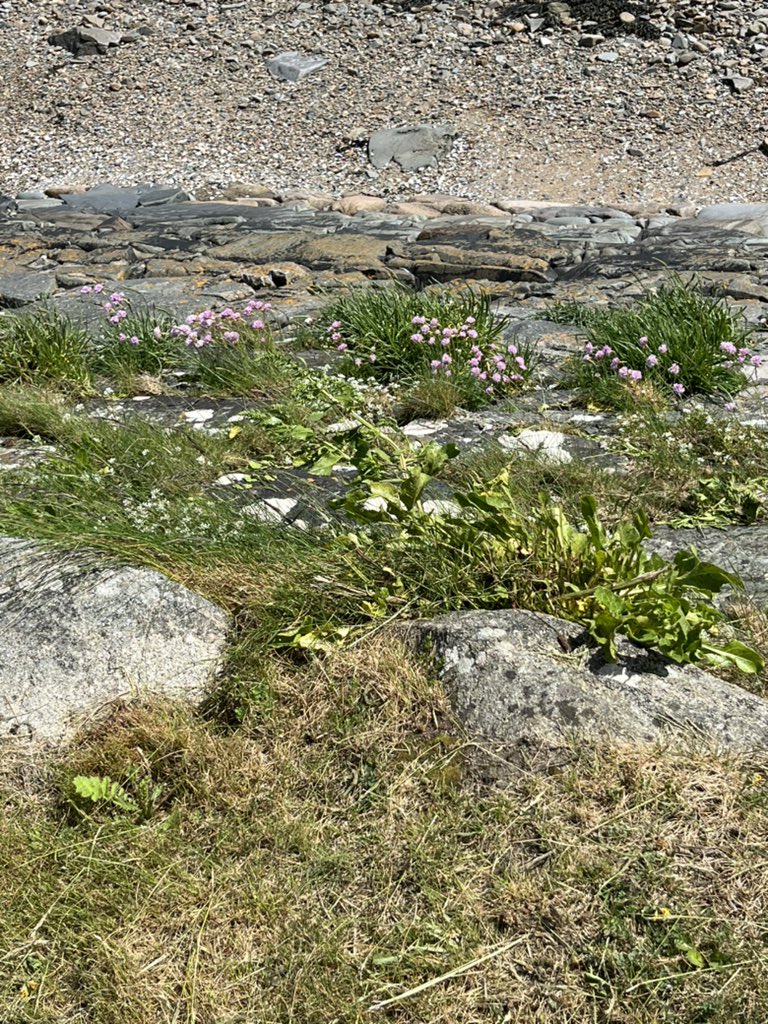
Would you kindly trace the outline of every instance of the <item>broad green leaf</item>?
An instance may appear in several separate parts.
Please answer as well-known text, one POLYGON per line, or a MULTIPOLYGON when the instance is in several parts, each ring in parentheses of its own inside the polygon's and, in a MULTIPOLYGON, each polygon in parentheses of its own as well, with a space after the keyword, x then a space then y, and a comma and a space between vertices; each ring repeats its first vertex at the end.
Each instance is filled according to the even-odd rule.
POLYGON ((316 459, 308 469, 308 473, 318 476, 329 476, 333 471, 334 467, 338 464, 341 459, 341 454, 337 451, 327 452, 316 459))
POLYGON ((623 615, 625 611, 625 604, 617 594, 605 587, 599 586, 595 589, 594 598, 595 602, 599 607, 604 609, 613 615, 619 617, 623 615))
POLYGON ((764 670, 765 666, 764 658, 755 650, 740 642, 734 640, 723 646, 704 644, 703 648, 707 659, 717 665, 724 667, 731 665, 746 674, 756 674, 764 670))

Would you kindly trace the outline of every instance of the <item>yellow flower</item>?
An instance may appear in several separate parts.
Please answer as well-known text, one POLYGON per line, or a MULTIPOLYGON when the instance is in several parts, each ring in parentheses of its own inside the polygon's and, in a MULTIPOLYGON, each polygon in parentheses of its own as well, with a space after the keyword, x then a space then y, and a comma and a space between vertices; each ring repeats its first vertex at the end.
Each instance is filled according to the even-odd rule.
POLYGON ((752 785, 755 786, 761 785, 765 780, 763 774, 759 772, 755 772, 752 777, 752 785))

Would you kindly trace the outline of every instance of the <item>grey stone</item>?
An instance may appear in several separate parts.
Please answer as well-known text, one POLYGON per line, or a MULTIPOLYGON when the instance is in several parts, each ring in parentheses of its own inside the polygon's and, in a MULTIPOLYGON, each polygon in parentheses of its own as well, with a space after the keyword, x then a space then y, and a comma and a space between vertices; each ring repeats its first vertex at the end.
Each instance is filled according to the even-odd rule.
POLYGON ((503 448, 513 451, 520 451, 539 454, 543 459, 550 462, 567 464, 573 461, 573 457, 567 447, 568 436, 561 432, 548 430, 526 429, 515 435, 507 434, 499 436, 499 442, 503 448))
POLYGON ((106 54, 109 48, 119 45, 122 38, 120 33, 106 30, 101 28, 88 26, 80 26, 49 36, 48 41, 50 45, 64 48, 76 56, 102 55, 106 54))
POLYGON ((573 734, 588 739, 635 743, 673 742, 686 744, 695 738, 733 751, 768 749, 768 702, 693 666, 678 666, 659 655, 620 639, 617 665, 606 663, 598 652, 584 644, 581 627, 564 620, 524 610, 458 612, 410 626, 412 638, 436 656, 453 708, 470 733, 505 744, 559 747, 573 734))
POLYGON ((121 188, 107 184, 103 184, 92 187, 85 192, 65 194, 60 197, 66 206, 79 210, 83 210, 107 214, 123 214, 135 209, 143 191, 141 188, 121 188))
POLYGON ((137 206, 142 207, 157 206, 190 201, 190 195, 182 189, 171 187, 155 186, 141 193, 137 201, 137 206))
POLYGON ((58 199, 45 197, 41 199, 18 199, 16 204, 19 211, 29 213, 43 212, 59 208, 64 204, 58 199))
POLYGON ((39 741, 56 742, 68 739, 80 724, 115 700, 135 694, 201 700, 214 677, 224 650, 229 620, 225 612, 194 593, 145 568, 99 566, 93 554, 52 552, 32 542, 0 537, 0 735, 32 736, 39 741))
POLYGON ((755 85, 754 80, 750 77, 739 75, 732 75, 724 79, 725 83, 729 85, 734 93, 741 94, 755 85))
POLYGON ((155 186, 141 185, 134 187, 118 187, 107 184, 94 186, 85 192, 63 194, 61 198, 66 206, 74 209, 97 212, 112 215, 125 215, 140 208, 150 208, 188 202, 190 198, 189 194, 182 189, 171 186, 153 185, 155 186))
POLYGON ((298 82, 313 72, 323 68, 328 62, 328 58, 316 55, 304 55, 300 53, 291 51, 282 53, 267 62, 267 67, 271 75, 280 80, 292 82, 298 82))
POLYGON ((699 212, 695 222, 700 225, 708 225, 724 230, 732 230, 760 236, 768 235, 768 203, 723 203, 706 206, 699 212))
POLYGON ((48 296, 56 289, 56 280, 54 271, 17 271, 5 274, 0 274, 0 308, 16 308, 48 296))
POLYGON ((420 126, 384 129, 374 132, 369 141, 368 148, 369 159, 374 167, 381 169, 393 161, 405 171, 412 171, 424 167, 436 166, 440 158, 448 153, 458 133, 448 126, 421 125, 420 126))

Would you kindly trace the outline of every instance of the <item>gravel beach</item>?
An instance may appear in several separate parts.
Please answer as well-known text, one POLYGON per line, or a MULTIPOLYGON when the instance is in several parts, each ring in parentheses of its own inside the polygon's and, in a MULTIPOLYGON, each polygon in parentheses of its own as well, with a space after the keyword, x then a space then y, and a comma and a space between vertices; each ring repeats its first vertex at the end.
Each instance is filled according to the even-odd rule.
POLYGON ((180 185, 201 197, 237 182, 277 190, 303 188, 338 195, 363 192, 393 200, 436 191, 487 202, 507 198, 606 203, 756 201, 768 196, 768 6, 737 0, 539 3, 472 2, 408 3, 165 0, 95 3, 7 0, 0 3, 2 47, 0 85, 0 191, 9 194, 53 186, 157 182, 180 185), (450 127, 457 139, 436 166, 413 171, 371 165, 366 142, 376 129, 422 124, 450 127), (112 41, 103 52, 79 57, 48 40, 54 35, 84 25, 107 33, 112 41), (325 64, 294 83, 273 77, 267 62, 284 51, 325 58, 325 64))

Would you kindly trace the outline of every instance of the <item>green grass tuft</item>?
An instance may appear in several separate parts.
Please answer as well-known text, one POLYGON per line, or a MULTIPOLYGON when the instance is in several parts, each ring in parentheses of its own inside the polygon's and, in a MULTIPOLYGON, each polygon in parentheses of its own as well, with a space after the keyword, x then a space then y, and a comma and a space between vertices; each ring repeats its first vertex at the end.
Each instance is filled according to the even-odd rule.
POLYGON ((750 328, 742 314, 736 312, 721 299, 701 291, 697 285, 674 279, 668 285, 625 308, 601 309, 575 303, 554 304, 543 315, 556 322, 575 324, 586 329, 587 341, 583 354, 571 360, 569 367, 572 384, 582 390, 587 398, 600 404, 625 408, 631 404, 633 392, 641 395, 650 388, 667 403, 676 400, 674 386, 682 387, 681 395, 731 396, 745 386, 746 378, 739 366, 749 368, 750 348, 750 328), (625 374, 641 374, 643 379, 633 383, 625 374))
POLYGON ((75 327, 58 314, 44 309, 30 313, 0 315, 0 383, 14 385, 55 386, 75 394, 88 394, 92 388, 92 376, 89 361, 89 353, 92 343, 87 331, 75 327))

